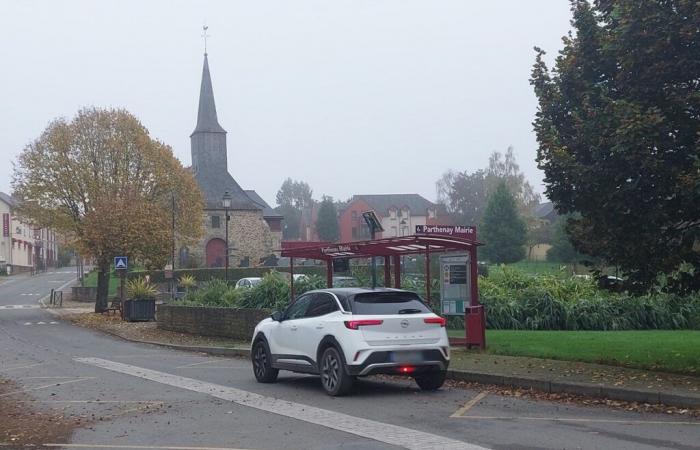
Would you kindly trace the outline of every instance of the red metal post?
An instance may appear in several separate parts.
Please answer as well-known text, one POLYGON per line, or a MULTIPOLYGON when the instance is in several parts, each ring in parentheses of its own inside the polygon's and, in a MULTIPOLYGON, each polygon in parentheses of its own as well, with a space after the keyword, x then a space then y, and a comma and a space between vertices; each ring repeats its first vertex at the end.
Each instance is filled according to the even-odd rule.
POLYGON ((425 261, 426 267, 425 265, 426 278, 425 282, 426 288, 426 300, 429 305, 431 302, 431 286, 430 279, 431 281, 430 262, 430 245, 426 245, 425 261))
POLYGON ((398 289, 402 288, 401 287, 401 256, 399 255, 394 255, 394 287, 398 289))
POLYGON ((478 276, 477 253, 477 246, 472 246, 469 251, 470 257, 470 276, 471 280, 470 287, 470 294, 471 298, 470 305, 473 306, 478 306, 480 303, 478 297, 478 276))
POLYGON ((327 262, 327 287, 332 289, 333 285, 333 259, 329 259, 325 262, 327 262))
POLYGON ((291 299, 290 303, 293 303, 295 299, 294 280, 294 257, 290 257, 290 287, 291 299))
POLYGON ((387 287, 391 287, 391 269, 390 256, 385 256, 384 259, 384 286, 387 287))

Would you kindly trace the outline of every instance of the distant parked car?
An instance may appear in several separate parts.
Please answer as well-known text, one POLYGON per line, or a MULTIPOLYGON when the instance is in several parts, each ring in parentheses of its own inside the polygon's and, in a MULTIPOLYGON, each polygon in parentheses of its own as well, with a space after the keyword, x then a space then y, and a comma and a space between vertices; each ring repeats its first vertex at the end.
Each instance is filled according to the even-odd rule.
POLYGON ((354 277, 348 276, 334 276, 332 280, 333 282, 333 287, 341 288, 342 287, 360 287, 360 283, 358 279, 354 277))
POLYGON ((623 291, 624 280, 619 277, 609 275, 605 276, 605 275, 598 278, 597 280, 599 288, 606 289, 612 291, 623 291))
POLYGON ((235 286, 235 289, 251 288, 258 284, 262 281, 262 278, 258 277, 247 277, 239 280, 237 282, 235 286))

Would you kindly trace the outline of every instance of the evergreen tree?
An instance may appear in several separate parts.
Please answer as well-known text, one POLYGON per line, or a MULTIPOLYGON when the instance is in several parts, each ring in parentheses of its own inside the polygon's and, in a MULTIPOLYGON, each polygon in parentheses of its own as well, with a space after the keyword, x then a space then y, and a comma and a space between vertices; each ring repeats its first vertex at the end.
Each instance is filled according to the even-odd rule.
POLYGON ((515 198, 508 188, 505 182, 500 182, 490 196, 484 214, 480 235, 480 240, 486 244, 481 252, 485 259, 495 263, 511 263, 519 261, 525 257, 525 247, 527 239, 527 228, 525 223, 519 215, 515 198))
POLYGON ((567 220, 567 216, 560 216, 557 220, 554 226, 554 231, 551 243, 552 247, 547 252, 547 260, 549 261, 567 263, 577 263, 583 260, 583 256, 574 248, 569 235, 566 229, 567 220))
POLYGON ((573 32, 564 38, 564 46, 551 71, 545 64, 543 51, 539 49, 531 80, 539 105, 534 125, 539 145, 537 162, 545 174, 546 194, 562 213, 579 213, 579 217, 570 219, 567 228, 575 247, 580 251, 618 266, 641 292, 651 287, 661 274, 670 274, 682 267, 694 267, 679 284, 680 288, 700 289, 700 277, 694 275, 700 268, 700 253, 696 250, 700 235, 700 98, 698 87, 700 68, 700 3, 693 0, 600 0, 596 1, 574 0, 573 5, 573 32))
POLYGON ((320 240, 333 242, 339 238, 339 231, 338 216, 336 207, 332 197, 324 196, 319 206, 316 224, 316 231, 320 240))

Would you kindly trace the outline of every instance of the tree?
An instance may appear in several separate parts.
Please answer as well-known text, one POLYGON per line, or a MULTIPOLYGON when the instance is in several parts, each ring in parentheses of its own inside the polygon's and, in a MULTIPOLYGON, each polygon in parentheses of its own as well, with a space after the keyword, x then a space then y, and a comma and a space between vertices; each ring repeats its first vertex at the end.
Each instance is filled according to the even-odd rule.
POLYGON ((483 217, 483 213, 487 200, 487 189, 484 170, 479 170, 471 174, 464 172, 455 172, 450 170, 444 174, 442 178, 436 183, 438 194, 438 202, 444 204, 456 223, 466 225, 470 225, 479 223, 483 217))
POLYGON ((282 207, 289 206, 293 206, 295 209, 300 210, 306 207, 312 206, 313 202, 312 196, 313 192, 309 185, 305 182, 292 180, 291 178, 287 178, 278 191, 276 197, 277 204, 282 207))
POLYGON ((447 171, 436 184, 438 202, 444 205, 456 223, 467 225, 481 223, 490 193, 494 191, 500 182, 505 182, 516 199, 519 210, 524 214, 528 214, 532 207, 538 203, 540 199, 521 171, 515 159, 513 148, 509 146, 505 154, 495 151, 491 155, 489 159, 489 167, 485 170, 478 170, 472 173, 464 172, 447 171))
POLYGON ((554 230, 551 243, 551 247, 547 252, 547 260, 549 261, 567 263, 577 263, 583 260, 583 255, 576 251, 572 243, 566 228, 568 217, 566 216, 560 216, 554 224, 554 230))
POLYGON ((319 237, 323 241, 328 241, 332 242, 337 240, 340 234, 339 230, 337 209, 333 200, 332 197, 324 196, 319 206, 316 224, 316 231, 319 237))
POLYGON ((525 249, 527 234, 526 224, 519 215, 514 197, 507 186, 505 181, 502 181, 491 195, 485 211, 479 239, 485 243, 482 253, 485 259, 495 263, 512 263, 521 260, 525 257, 525 249))
MULTIPOLYGON (((579 213, 580 217, 570 220, 568 230, 576 249, 617 265, 641 291, 650 287, 660 274, 669 274, 681 267, 700 267, 700 252, 692 250, 700 237, 700 101, 697 75, 700 71, 700 42, 697 31, 700 24, 700 3, 688 0, 639 2, 618 0, 600 0, 592 4, 579 0, 572 5, 574 34, 570 33, 552 71, 544 64, 544 51, 538 49, 531 80, 539 105, 534 125, 539 145, 537 160, 545 175, 546 192, 561 213, 579 213)), ((700 289, 700 277, 688 276, 685 287, 700 289)))
POLYGON ((282 215, 284 219, 283 239, 298 239, 300 236, 300 224, 302 216, 302 211, 306 208, 311 208, 315 202, 312 197, 313 191, 306 182, 293 180, 288 177, 282 184, 276 195, 276 201, 278 205, 275 211, 282 215))
POLYGON ((552 236, 552 224, 547 220, 543 220, 532 215, 526 215, 522 217, 526 224, 527 230, 527 256, 529 260, 532 256, 532 252, 535 246, 541 244, 550 243, 552 236))
POLYGON ((522 213, 528 213, 532 207, 538 204, 540 200, 540 196, 534 192, 534 189, 526 179, 515 159, 513 146, 509 146, 504 154, 494 150, 489 158, 489 165, 485 175, 485 180, 487 193, 493 192, 501 182, 504 182, 516 200, 518 207, 522 213))
POLYGON ((202 195, 192 175, 173 155, 170 147, 150 137, 146 128, 132 115, 124 110, 88 108, 82 110, 69 122, 64 119, 53 120, 39 137, 22 151, 15 166, 13 184, 15 195, 21 200, 20 213, 41 227, 51 227, 71 236, 82 255, 94 258, 98 265, 98 294, 95 310, 99 312, 106 310, 110 268, 114 256, 125 255, 150 267, 162 267, 169 258, 172 235, 170 219, 173 197, 177 211, 175 225, 176 239, 183 245, 194 242, 203 232, 202 212, 204 205, 202 195))

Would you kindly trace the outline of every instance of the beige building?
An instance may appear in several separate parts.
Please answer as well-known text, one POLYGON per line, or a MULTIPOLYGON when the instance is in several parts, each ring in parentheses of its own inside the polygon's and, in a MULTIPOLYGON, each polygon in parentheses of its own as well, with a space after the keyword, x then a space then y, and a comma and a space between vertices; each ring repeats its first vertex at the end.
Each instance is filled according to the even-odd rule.
POLYGON ((2 219, 2 237, 0 241, 0 270, 5 270, 9 273, 15 273, 55 266, 58 252, 58 245, 55 231, 49 229, 35 228, 30 224, 21 220, 14 214, 17 206, 17 200, 0 191, 0 215, 2 219))

